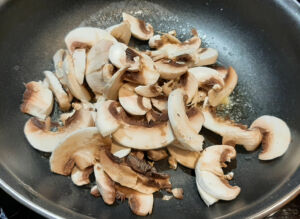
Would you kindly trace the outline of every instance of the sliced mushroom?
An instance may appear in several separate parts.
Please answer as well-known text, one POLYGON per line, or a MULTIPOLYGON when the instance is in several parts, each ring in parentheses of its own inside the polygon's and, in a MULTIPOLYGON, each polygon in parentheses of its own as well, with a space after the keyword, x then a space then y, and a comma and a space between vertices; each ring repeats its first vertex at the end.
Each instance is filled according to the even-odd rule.
POLYGON ((174 188, 173 190, 172 188, 172 193, 175 198, 178 199, 182 200, 183 198, 183 189, 181 188, 174 188))
POLYGON ((136 38, 142 40, 148 40, 153 36, 154 32, 152 25, 148 23, 146 23, 142 20, 136 18, 126 13, 122 13, 123 19, 123 21, 128 21, 130 25, 131 34, 136 38))
POLYGON ((165 96, 157 96, 159 97, 151 98, 151 102, 153 106, 157 109, 162 112, 167 110, 167 106, 168 98, 165 96))
POLYGON ((176 147, 172 146, 168 146, 167 148, 169 153, 170 153, 171 157, 173 157, 176 161, 182 165, 191 169, 195 169, 195 167, 199 157, 200 157, 200 152, 190 151, 186 150, 176 147))
POLYGON ((152 210, 154 201, 153 194, 145 194, 134 190, 129 188, 123 187, 125 186, 116 185, 117 195, 119 197, 123 199, 123 198, 127 198, 130 208, 134 214, 141 216, 145 216, 152 213, 152 210))
POLYGON ((176 78, 187 72, 188 68, 188 67, 186 64, 177 62, 169 59, 164 59, 161 59, 155 62, 155 66, 160 75, 160 77, 164 79, 171 80, 176 78))
POLYGON ((79 84, 82 84, 84 79, 85 72, 86 66, 86 50, 84 49, 75 49, 72 55, 74 66, 74 73, 77 80, 79 84))
POLYGON ((135 90, 136 93, 144 97, 149 97, 147 98, 156 97, 162 94, 162 88, 156 84, 151 84, 153 85, 147 85, 143 86, 141 85, 136 87, 135 90))
POLYGON ((52 152, 66 136, 76 130, 95 125, 92 117, 90 111, 84 110, 82 109, 75 112, 74 115, 67 119, 64 126, 58 126, 57 124, 46 122, 41 121, 35 118, 32 118, 27 121, 24 128, 24 132, 26 137, 28 141, 35 149, 46 152, 52 152), (57 131, 50 131, 51 128, 55 129, 56 127, 57 131))
POLYGON ((258 118, 251 124, 250 129, 259 129, 263 136, 262 145, 263 150, 259 155, 259 159, 262 160, 269 160, 282 156, 287 150, 291 141, 291 135, 290 130, 286 123, 282 120, 276 117, 272 116, 265 115, 258 118))
POLYGON ((79 167, 77 162, 79 161, 78 156, 73 156, 82 154, 89 155, 89 159, 93 161, 92 165, 93 165, 98 154, 102 146, 106 146, 111 144, 111 140, 108 138, 103 138, 98 131, 97 127, 87 127, 89 128, 84 128, 73 132, 64 139, 55 149, 51 155, 50 160, 50 167, 52 172, 63 175, 70 175, 71 172, 75 164, 79 167))
POLYGON ((168 161, 170 168, 176 170, 177 168, 177 161, 173 156, 169 156, 168 161))
POLYGON ((188 71, 187 73, 181 76, 180 78, 179 85, 178 87, 183 90, 184 94, 187 96, 186 103, 190 103, 191 102, 193 98, 196 94, 198 90, 198 86, 196 78, 191 74, 188 71))
POLYGON ((208 207, 211 205, 212 205, 218 201, 220 199, 217 199, 206 192, 202 189, 198 181, 196 179, 196 183, 198 191, 202 199, 208 207))
POLYGON ((94 170, 95 180, 97 184, 97 187, 103 199, 106 204, 111 205, 114 203, 116 195, 115 185, 113 181, 110 178, 104 171, 100 163, 96 163, 94 166, 94 170))
POLYGON ((210 105, 215 106, 219 105, 224 99, 230 95, 236 86, 238 78, 238 77, 235 71, 232 67, 229 67, 228 72, 225 79, 224 80, 224 86, 221 90, 217 90, 211 89, 208 93, 209 101, 210 105))
POLYGON ((218 56, 218 51, 216 49, 210 48, 199 48, 194 55, 194 61, 193 66, 201 66, 215 64, 217 60, 218 56))
POLYGON ((69 32, 65 38, 65 42, 69 51, 70 51, 72 54, 74 50, 80 48, 84 48, 88 49, 90 48, 98 42, 104 39, 109 40, 113 42, 117 42, 115 38, 112 36, 106 31, 98 28, 92 27, 78 27, 69 32))
POLYGON ((111 149, 111 153, 115 156, 119 158, 121 158, 125 157, 131 152, 131 148, 125 147, 115 142, 112 142, 111 149))
POLYGON ((243 125, 237 124, 230 120, 226 120, 217 116, 216 115, 212 108, 208 107, 204 107, 203 112, 202 110, 204 117, 204 122, 203 126, 208 129, 222 136, 223 138, 223 144, 228 144, 233 145, 237 144, 242 145, 244 146, 246 150, 250 151, 255 150, 260 143, 262 138, 262 136, 259 130, 257 129, 247 129, 247 127, 243 125))
POLYGON ((170 124, 171 122, 172 129, 176 138, 180 143, 182 146, 188 150, 195 151, 201 151, 204 139, 203 136, 200 135, 190 126, 188 118, 186 114, 185 105, 183 98, 183 94, 182 90, 178 89, 172 91, 168 99, 168 113, 170 124))
POLYGON ((128 68, 129 67, 125 67, 120 69, 112 76, 112 77, 107 83, 104 88, 103 93, 105 98, 113 100, 116 100, 118 96, 118 92, 120 88, 123 84, 122 80, 124 74, 128 68))
POLYGON ((112 26, 106 29, 106 31, 107 31, 120 42, 126 44, 126 46, 129 42, 131 37, 130 23, 127 21, 123 21, 122 23, 115 25, 112 26))
POLYGON ((137 87, 132 84, 126 83, 119 89, 119 101, 122 106, 125 110, 126 111, 132 115, 145 115, 152 108, 150 99, 145 97, 139 96, 139 95, 135 93, 135 88, 137 87))
POLYGON ((102 79, 105 83, 109 83, 108 82, 112 77, 114 73, 114 66, 111 64, 105 64, 102 69, 102 79))
POLYGON ((95 185, 91 188, 90 193, 90 194, 94 196, 96 198, 100 197, 101 195, 98 189, 97 185, 95 185))
POLYGON ((151 37, 150 38, 148 42, 150 48, 159 48, 157 47, 161 46, 162 40, 160 35, 154 35, 151 37))
POLYGON ((86 75, 86 81, 88 85, 92 90, 95 94, 99 94, 103 93, 104 89, 106 85, 106 84, 103 80, 103 68, 100 68, 99 70, 92 72, 86 75))
POLYGON ((75 166, 72 171, 71 176, 72 181, 75 185, 80 186, 86 185, 90 183, 89 176, 93 171, 93 168, 91 167, 89 167, 83 170, 81 170, 75 166))
POLYGON ((205 149, 202 153, 198 161, 195 169, 197 186, 203 189, 208 195, 213 197, 217 199, 226 200, 231 200, 235 199, 240 192, 240 188, 237 186, 231 186, 226 179, 224 175, 223 171, 221 167, 226 167, 225 161, 229 162, 233 158, 237 155, 235 150, 232 146, 224 145, 214 145, 216 146, 211 146, 205 149))
POLYGON ((68 94, 65 92, 62 86, 59 81, 53 73, 49 71, 44 71, 44 74, 49 84, 49 88, 51 89, 55 96, 58 102, 59 106, 62 111, 67 111, 69 110, 71 106, 68 94))
POLYGON ((168 157, 168 155, 165 149, 158 149, 156 150, 151 150, 147 151, 147 155, 148 159, 155 161, 163 160, 164 159, 168 157))
POLYGON ((56 76, 59 80, 63 86, 67 86, 67 81, 65 80, 63 66, 63 62, 66 52, 64 49, 59 49, 55 54, 53 57, 53 61, 55 69, 55 74, 56 76))
POLYGON ((73 116, 76 111, 74 108, 71 112, 68 112, 60 114, 60 120, 64 126, 65 124, 66 126, 66 121, 71 117, 73 116))
POLYGON ((212 89, 217 90, 218 90, 222 89, 224 85, 224 81, 222 77, 222 76, 219 75, 218 71, 215 70, 211 68, 205 67, 196 67, 192 68, 189 68, 188 72, 192 74, 196 79, 198 82, 198 86, 201 88, 208 90, 212 89))
POLYGON ((40 82, 31 81, 25 85, 26 89, 23 95, 23 102, 20 108, 23 113, 26 113, 37 117, 44 120, 52 111, 53 107, 53 95, 50 89, 43 85, 43 83, 39 81, 40 82))

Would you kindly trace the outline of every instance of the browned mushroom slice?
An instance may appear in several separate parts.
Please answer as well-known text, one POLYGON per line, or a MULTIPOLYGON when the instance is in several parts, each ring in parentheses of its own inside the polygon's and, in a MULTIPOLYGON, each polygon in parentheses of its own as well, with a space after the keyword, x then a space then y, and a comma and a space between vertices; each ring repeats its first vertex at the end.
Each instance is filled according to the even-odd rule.
POLYGON ((72 181, 75 185, 80 186, 86 185, 90 183, 89 176, 93 171, 93 168, 91 167, 89 167, 83 170, 81 170, 75 166, 72 171, 71 176, 72 181))
POLYGON ((52 111, 53 107, 53 95, 50 89, 44 85, 43 84, 42 82, 37 82, 33 81, 26 84, 26 89, 23 95, 23 102, 20 108, 23 113, 26 113, 37 117, 41 119, 45 119, 52 111))
POLYGON ((168 157, 168 155, 165 149, 159 149, 157 150, 151 150, 147 151, 147 155, 148 159, 155 161, 157 161, 162 160, 168 157))
POLYGON ((147 85, 143 86, 141 85, 136 87, 135 90, 136 93, 144 97, 148 97, 148 98, 160 96, 162 93, 162 88, 156 84, 151 84, 153 85, 147 85))
POLYGON ((115 156, 119 158, 121 158, 125 157, 131 152, 131 148, 125 147, 115 142, 112 142, 111 149, 111 151, 110 152, 115 156))
POLYGON ((182 200, 183 198, 183 189, 181 188, 174 188, 173 190, 172 188, 172 193, 175 198, 178 199, 182 200))
POLYGON ((129 42, 131 37, 130 24, 128 21, 123 21, 122 23, 115 25, 112 26, 106 29, 106 31, 107 31, 120 42, 123 43, 127 45, 129 42))
POLYGON ((79 167, 78 163, 83 153, 83 156, 88 156, 88 159, 93 161, 91 165, 95 162, 99 152, 102 146, 111 145, 111 140, 108 138, 103 138, 98 131, 97 127, 87 127, 89 128, 80 129, 72 133, 65 138, 55 149, 51 155, 50 160, 50 167, 52 172, 63 175, 70 175, 71 172, 75 164, 79 167))
POLYGON ((177 62, 169 59, 161 59, 155 62, 155 66, 160 75, 161 78, 169 80, 174 79, 180 76, 186 72, 187 72, 188 68, 188 67, 186 64, 177 62))
POLYGON ((170 154, 176 161, 182 165, 191 169, 195 169, 196 164, 198 159, 200 156, 200 152, 189 151, 173 146, 168 146, 167 149, 170 154))
POLYGON ((97 185, 94 185, 90 190, 90 194, 94 196, 96 198, 100 197, 101 195, 99 190, 98 189, 97 185))

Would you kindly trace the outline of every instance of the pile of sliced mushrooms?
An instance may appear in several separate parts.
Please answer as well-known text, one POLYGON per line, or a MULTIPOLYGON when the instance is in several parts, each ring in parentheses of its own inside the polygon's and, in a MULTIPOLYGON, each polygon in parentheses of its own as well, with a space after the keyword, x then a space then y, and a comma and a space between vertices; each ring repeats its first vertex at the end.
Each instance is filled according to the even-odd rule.
POLYGON ((176 31, 155 35, 152 25, 123 12, 123 22, 105 29, 90 27, 79 27, 69 32, 65 38, 66 48, 58 50, 53 57, 55 72, 44 71, 45 80, 37 82, 33 81, 26 84, 21 111, 34 116, 25 123, 24 132, 29 143, 36 149, 43 152, 51 152, 50 167, 52 172, 70 177, 76 186, 91 185, 91 194, 97 197, 101 196, 106 204, 111 205, 118 199, 123 200, 127 199, 130 207, 134 214, 141 215, 151 214, 154 200, 153 193, 164 189, 171 195, 165 195, 162 200, 168 200, 173 197, 183 200, 183 188, 173 188, 168 174, 158 172, 154 166, 154 162, 167 158, 171 169, 176 169, 178 163, 188 168, 195 169, 195 180, 200 196, 208 206, 220 200, 233 200, 240 194, 240 187, 230 185, 228 181, 233 178, 233 173, 225 174, 222 169, 229 162, 236 157, 235 145, 241 145, 248 151, 253 151, 261 144, 263 149, 258 158, 262 160, 270 160, 283 155, 287 150, 291 140, 290 130, 285 122, 278 118, 266 115, 257 118, 250 127, 216 116, 216 106, 225 103, 237 84, 238 76, 233 67, 216 66, 218 52, 212 48, 201 48, 201 41, 196 30, 192 30, 192 37, 182 43, 176 36, 176 31), (207 147, 203 150, 204 137, 199 132, 203 126, 222 137, 222 144, 207 147), (143 41, 147 41, 151 50, 143 51, 128 46, 131 36, 143 41), (55 123, 50 117, 56 99, 61 112, 59 120, 55 123), (93 173, 95 177, 95 183, 90 181, 89 175, 93 173))

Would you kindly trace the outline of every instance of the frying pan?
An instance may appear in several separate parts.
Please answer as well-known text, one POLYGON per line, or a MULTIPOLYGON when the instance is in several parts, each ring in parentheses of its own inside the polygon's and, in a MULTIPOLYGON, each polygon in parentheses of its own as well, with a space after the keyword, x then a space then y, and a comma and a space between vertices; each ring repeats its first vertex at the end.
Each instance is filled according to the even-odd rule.
MULTIPOLYGON (((70 178, 50 173, 47 157, 30 147, 23 134, 23 127, 28 117, 20 113, 19 108, 24 90, 24 82, 42 79, 42 71, 46 69, 54 70, 51 59, 56 50, 65 47, 63 39, 67 32, 78 26, 90 26, 107 27, 121 21, 121 12, 125 11, 144 19, 151 23, 156 30, 165 31, 176 29, 180 38, 184 39, 189 37, 190 28, 196 28, 203 41, 203 45, 215 48, 219 51, 221 64, 234 66, 239 76, 239 83, 233 95, 234 103, 230 110, 233 119, 248 125, 258 116, 266 114, 274 115, 285 120, 292 131, 292 142, 286 154, 282 157, 272 161, 258 161, 259 150, 249 153, 239 146, 237 160, 230 165, 235 174, 234 183, 242 188, 241 194, 232 202, 221 201, 210 207, 206 207, 197 192, 193 171, 183 167, 178 167, 177 171, 169 170, 165 162, 160 162, 157 168, 170 174, 173 186, 184 188, 184 201, 173 199, 166 201, 161 201, 162 193, 155 194, 154 212, 147 218, 217 218, 229 218, 262 217, 277 209, 299 193, 300 171, 300 110, 300 6, 295 0, 277 0, 269 1, 251 0, 212 1, 187 0, 119 1, 71 0, 3 1, 0 10, 0 136, 0 184, 3 189, 26 206, 47 217, 86 218, 90 217, 103 218, 136 218, 130 211, 126 202, 108 206, 100 199, 96 199, 90 195, 88 188, 79 188, 73 185, 70 178)), ((220 140, 204 129, 204 134, 211 136, 212 141, 207 141, 206 146, 220 140)), ((142 43, 134 41, 135 46, 142 47, 142 43)))

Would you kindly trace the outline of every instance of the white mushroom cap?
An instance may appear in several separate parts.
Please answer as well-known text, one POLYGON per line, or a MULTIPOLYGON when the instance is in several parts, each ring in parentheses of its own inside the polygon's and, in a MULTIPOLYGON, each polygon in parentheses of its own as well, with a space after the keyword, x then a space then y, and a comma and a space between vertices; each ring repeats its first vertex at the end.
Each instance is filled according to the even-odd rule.
POLYGON ((49 84, 49 88, 51 89, 55 96, 58 102, 59 106, 61 110, 65 111, 69 110, 71 106, 68 94, 65 92, 62 86, 59 81, 53 73, 49 71, 44 71, 44 74, 49 84))
POLYGON ((111 143, 110 138, 103 138, 98 131, 97 127, 87 127, 89 128, 84 128, 73 132, 64 139, 55 149, 51 155, 50 160, 50 167, 52 172, 63 175, 69 175, 75 164, 78 166, 76 157, 74 157, 75 154, 79 154, 84 153, 90 155, 90 159, 95 160, 97 154, 102 146, 110 145, 111 143))
POLYGON ((216 63, 218 56, 218 51, 216 49, 210 48, 199 48, 194 55, 194 61, 193 65, 196 66, 210 65, 216 63))
POLYGON ((48 87, 44 86, 43 83, 39 81, 40 82, 31 81, 25 85, 26 89, 23 95, 23 102, 20 108, 23 113, 26 113, 37 117, 41 119, 45 119, 52 111, 53 107, 53 95, 51 91, 48 87))
POLYGON ((152 25, 148 23, 146 23, 142 20, 136 18, 126 13, 122 13, 123 19, 123 21, 128 21, 130 25, 131 34, 136 38, 142 40, 148 40, 153 36, 154 32, 152 25))
POLYGON ((86 67, 86 49, 75 49, 72 55, 74 66, 74 73, 77 80, 79 84, 82 84, 84 80, 85 71, 86 67))
POLYGON ((263 150, 259 155, 259 159, 262 160, 269 160, 282 156, 287 150, 291 141, 291 135, 290 130, 286 123, 282 120, 276 117, 272 116, 265 115, 258 118, 251 124, 250 129, 259 129, 261 132, 263 136, 262 144, 263 150))
POLYGON ((229 67, 228 72, 225 79, 224 80, 224 86, 221 90, 217 90, 211 89, 208 93, 209 101, 210 105, 215 106, 219 105, 224 99, 230 95, 236 86, 238 79, 238 77, 235 71, 232 67, 229 67))
POLYGON ((117 42, 115 38, 112 36, 106 31, 98 28, 92 27, 79 27, 74 29, 67 34, 65 38, 65 42, 69 51, 72 53, 75 49, 80 48, 89 48, 91 47, 101 40, 105 39, 113 42, 117 42))
POLYGON ((142 86, 142 85, 136 87, 135 90, 136 93, 144 97, 149 97, 147 98, 156 97, 162 94, 162 88, 156 84, 151 84, 153 85, 146 85, 142 86))
POLYGON ((188 117, 187 117, 185 109, 185 104, 183 98, 183 94, 182 90, 178 89, 177 89, 173 91, 172 91, 168 99, 168 113, 170 124, 171 122, 172 129, 176 138, 180 143, 180 144, 188 150, 195 151, 201 151, 204 139, 203 136, 200 135, 190 126, 188 117))
POLYGON ((129 43, 131 36, 131 34, 130 25, 128 21, 123 21, 122 23, 115 25, 112 26, 106 29, 106 31, 107 31, 120 42, 123 43, 127 45, 129 43))
POLYGON ((65 125, 61 127, 54 125, 59 129, 54 132, 49 129, 55 124, 47 124, 47 122, 40 121, 36 118, 32 118, 27 121, 24 128, 24 132, 26 137, 28 141, 35 149, 46 152, 52 152, 66 136, 76 130, 95 125, 90 111, 82 109, 75 112, 73 116, 66 120, 65 125))
POLYGON ((71 179, 74 184, 78 186, 81 186, 86 185, 90 183, 89 176, 93 171, 93 168, 89 167, 83 170, 81 170, 75 166, 72 171, 71 175, 71 179))
POLYGON ((122 106, 125 110, 127 112, 131 114, 132 115, 145 115, 152 108, 150 99, 145 97, 139 96, 139 95, 135 93, 135 88, 137 87, 132 84, 126 83, 119 89, 119 101, 122 106))
POLYGON ((131 148, 125 147, 115 142, 112 142, 111 149, 111 153, 115 156, 119 158, 121 158, 125 157, 131 152, 131 148))
POLYGON ((65 80, 63 68, 63 63, 64 57, 66 53, 67 52, 63 49, 59 49, 55 54, 53 57, 53 61, 55 69, 55 74, 56 76, 59 80, 63 86, 65 86, 67 85, 67 81, 65 80))
POLYGON ((155 66, 160 75, 161 78, 169 80, 177 78, 186 72, 187 72, 188 68, 189 67, 185 64, 179 63, 175 61, 168 59, 161 59, 155 62, 155 66))

